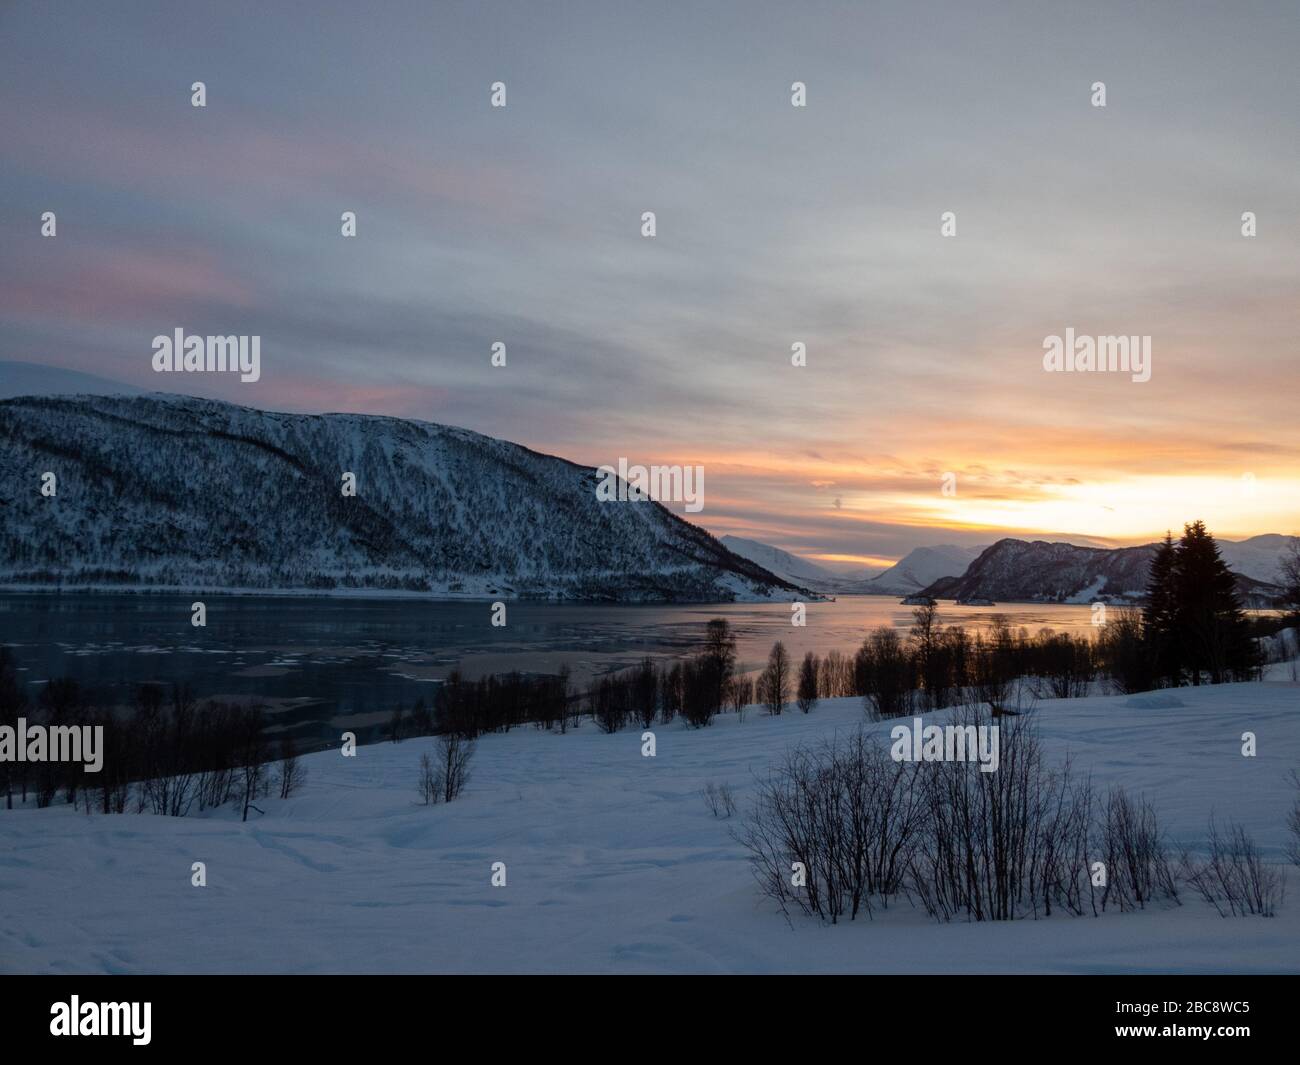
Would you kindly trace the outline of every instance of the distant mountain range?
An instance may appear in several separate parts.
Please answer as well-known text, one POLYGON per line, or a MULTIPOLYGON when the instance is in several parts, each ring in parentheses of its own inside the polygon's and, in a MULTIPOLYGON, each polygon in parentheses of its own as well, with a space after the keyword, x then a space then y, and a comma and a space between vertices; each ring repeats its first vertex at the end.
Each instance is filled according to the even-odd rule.
POLYGON ((836 594, 856 590, 882 571, 864 566, 832 568, 761 542, 725 534, 719 541, 733 552, 754 562, 790 582, 820 593, 836 594))
POLYGON ((832 569, 765 543, 733 536, 723 536, 720 541, 734 552, 747 558, 791 582, 826 594, 873 594, 905 596, 916 593, 941 577, 961 574, 983 548, 979 547, 967 548, 945 545, 915 549, 893 566, 873 574, 866 566, 859 571, 863 576, 832 569))
POLYGON ((597 498, 598 471, 466 430, 410 420, 349 414, 297 415, 254 410, 225 403, 156 393, 143 396, 51 396, 0 399, 0 584, 21 585, 408 591, 432 595, 553 598, 646 602, 794 600, 808 595, 793 582, 743 557, 654 501, 603 502, 597 498), (41 495, 42 474, 56 474, 56 495, 41 495), (342 495, 344 471, 356 474, 356 495, 342 495))
MULTIPOLYGON (((1066 543, 1005 538, 988 547, 967 548, 950 545, 917 548, 885 572, 868 579, 852 579, 827 570, 806 559, 756 541, 724 536, 725 545, 796 584, 829 594, 927 595, 937 599, 1049 602, 1137 601, 1144 595, 1150 563, 1158 544, 1116 549, 1082 547, 1066 543)), ((1242 541, 1217 540, 1223 560, 1236 572, 1239 592, 1248 603, 1264 606, 1279 593, 1280 563, 1291 537, 1279 534, 1264 534, 1242 541)))
POLYGON ((106 378, 84 372, 26 362, 0 360, 0 399, 22 396, 65 394, 110 395, 145 395, 146 390, 106 378))
POLYGON ((1281 562, 1294 537, 1278 534, 1263 534, 1240 541, 1216 540, 1224 560, 1233 570, 1256 580, 1276 585, 1282 581, 1281 562))
MULTIPOLYGON (((921 593, 937 599, 985 598, 995 601, 1090 602, 1100 599, 1112 601, 1136 600, 1143 596, 1156 544, 1116 549, 1080 547, 1070 544, 1005 538, 986 548, 962 574, 936 579, 921 593)), ((1236 573, 1238 591, 1247 601, 1262 605, 1281 591, 1271 582, 1252 575, 1247 569, 1276 578, 1278 562, 1289 538, 1273 533, 1238 542, 1218 541, 1223 559, 1236 573)))
POLYGON ((953 545, 915 548, 894 566, 869 582, 864 590, 874 594, 909 595, 919 592, 937 580, 963 573, 974 559, 985 549, 981 547, 961 547, 953 545))

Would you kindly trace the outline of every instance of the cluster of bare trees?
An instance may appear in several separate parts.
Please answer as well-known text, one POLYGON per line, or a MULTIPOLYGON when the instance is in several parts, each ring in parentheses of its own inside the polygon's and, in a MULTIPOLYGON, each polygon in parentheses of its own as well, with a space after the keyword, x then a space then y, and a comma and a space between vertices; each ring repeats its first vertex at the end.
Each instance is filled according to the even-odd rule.
POLYGON ((588 715, 600 730, 611 734, 633 723, 643 728, 680 719, 693 727, 708 727, 718 713, 729 710, 743 718, 748 707, 758 704, 772 714, 781 714, 792 702, 806 714, 823 698, 857 694, 853 659, 836 651, 822 658, 809 651, 796 668, 782 642, 775 643, 764 668, 755 677, 737 672, 736 639, 726 619, 713 619, 707 624, 705 646, 694 655, 658 664, 648 656, 631 669, 594 678, 584 694, 571 693, 567 666, 558 677, 531 678, 513 674, 466 683, 454 672, 442 687, 431 712, 420 713, 421 703, 409 713, 396 711, 387 732, 390 738, 454 731, 471 736, 530 721, 542 728, 558 726, 562 732, 575 726, 588 715))
POLYGON ((255 800, 273 794, 287 800, 305 784, 307 770, 299 760, 296 742, 290 733, 281 734, 277 750, 266 735, 266 718, 260 706, 195 700, 184 687, 174 687, 168 701, 158 686, 146 685, 139 690, 133 715, 115 721, 106 734, 105 780, 101 787, 103 812, 124 812, 133 793, 136 809, 174 817, 238 802, 243 821, 253 812, 261 813, 255 800))
POLYGON ((658 666, 648 657, 632 669, 599 678, 592 683, 586 698, 589 714, 603 732, 616 732, 630 721, 649 728, 656 720, 667 724, 679 716, 691 727, 707 727, 724 707, 743 708, 752 697, 752 685, 736 673, 736 639, 726 619, 713 619, 707 624, 703 649, 687 658, 658 666))
POLYGON ((269 764, 273 757, 265 733, 265 719, 260 707, 211 702, 200 705, 184 687, 174 687, 168 703, 157 686, 144 686, 138 695, 134 714, 118 726, 118 738, 125 741, 118 752, 118 764, 135 762, 135 774, 139 779, 136 808, 170 816, 184 816, 197 806, 200 811, 238 800, 245 821, 256 800, 270 787, 269 764))
POLYGON ((707 727, 718 713, 729 708, 742 720, 749 705, 759 704, 771 714, 781 714, 793 700, 801 712, 810 713, 826 689, 838 692, 849 686, 851 667, 841 654, 823 661, 810 651, 796 670, 783 643, 776 642, 763 669, 754 677, 737 673, 735 638, 726 619, 714 619, 708 624, 704 649, 696 655, 656 667, 649 657, 630 670, 602 677, 594 681, 586 696, 589 713, 602 732, 616 732, 631 720, 648 729, 655 721, 669 723, 679 716, 691 727, 707 727))
MULTIPOLYGON (((864 697, 873 716, 886 718, 973 701, 1003 703, 1015 685, 1023 683, 1035 698, 1072 698, 1085 696, 1099 680, 1118 693, 1131 693, 1186 681, 1244 679, 1255 676, 1257 657, 1244 633, 1241 615, 1226 608, 1206 614, 1216 623, 1205 622, 1196 632, 1226 634, 1224 648, 1205 636, 1200 642, 1211 649, 1189 667, 1191 651, 1184 654, 1182 671, 1167 664, 1169 639, 1155 625, 1164 614, 1149 604, 1145 611, 1121 607, 1111 608, 1093 640, 1084 635, 1043 629, 1032 635, 1026 629, 1012 630, 1003 618, 995 616, 985 632, 938 625, 936 606, 930 605, 913 610, 914 623, 906 637, 891 627, 880 627, 867 636, 853 660, 853 693, 864 697)), ((845 678, 838 682, 835 694, 844 694, 845 678)), ((844 678, 841 666, 834 675, 844 678)))
POLYGON ((452 732, 470 739, 484 732, 502 732, 530 723, 549 729, 557 724, 563 732, 574 723, 578 710, 571 688, 570 673, 566 664, 556 675, 529 676, 518 672, 484 676, 475 681, 466 680, 458 670, 451 672, 439 689, 431 713, 412 714, 407 735, 421 735, 452 732))
MULTIPOLYGON (((1153 651, 1152 636, 1141 611, 1130 608, 1111 608, 1104 625, 1097 626, 1096 638, 1044 629, 1033 635, 1025 629, 1012 630, 1003 618, 995 616, 986 631, 939 626, 935 605, 914 609, 914 623, 906 637, 891 627, 880 627, 868 635, 852 660, 853 693, 863 696, 873 717, 886 718, 976 701, 1003 704, 1021 684, 1033 698, 1073 698, 1087 695, 1098 681, 1119 693, 1146 691, 1170 681, 1161 677, 1153 651)), ((842 680, 835 693, 845 694, 842 680)), ((1222 677, 1240 675, 1227 671, 1222 677)))
POLYGON ((879 627, 868 635, 852 661, 853 694, 862 696, 874 718, 888 718, 975 701, 1002 705, 1022 681, 1033 697, 1069 698, 1086 695, 1094 681, 1108 670, 1102 644, 1084 636, 1045 629, 1032 636, 1026 629, 1012 630, 1003 618, 995 616, 987 631, 939 626, 936 606, 928 605, 913 610, 913 626, 906 638, 892 627, 879 627))
POLYGON ((766 664, 755 680, 753 693, 757 700, 770 714, 777 715, 784 711, 793 690, 795 706, 806 715, 816 706, 828 682, 824 677, 826 673, 821 659, 813 652, 806 653, 796 672, 784 644, 779 641, 774 644, 766 664))
MULTIPOLYGON (((15 728, 20 717, 50 729, 86 725, 104 727, 104 763, 108 762, 109 752, 118 745, 112 720, 87 703, 79 686, 72 680, 55 679, 46 684, 34 704, 29 701, 17 679, 15 663, 8 648, 0 647, 0 725, 15 728)), ((110 778, 107 763, 101 772, 92 776, 84 774, 81 764, 46 761, 42 762, 0 761, 0 785, 4 791, 6 807, 12 808, 15 794, 26 804, 30 793, 39 807, 50 806, 62 791, 66 802, 72 804, 83 798, 90 802, 90 795, 84 791, 83 782, 103 783, 110 778)))
POLYGON ((674 713, 680 702, 681 670, 670 677, 668 670, 658 671, 652 659, 646 657, 635 669, 594 679, 587 695, 588 710, 600 730, 609 733, 617 731, 630 720, 648 728, 667 707, 674 713))
POLYGON ((574 727, 582 710, 579 698, 573 689, 569 667, 564 664, 556 674, 530 675, 514 671, 502 674, 484 675, 475 680, 467 679, 458 669, 451 671, 439 687, 431 704, 420 697, 408 708, 398 704, 392 712, 381 737, 395 743, 405 739, 451 732, 470 738, 489 732, 504 732, 529 724, 546 729, 558 726, 562 732, 574 727))
POLYGON ((154 683, 138 687, 132 708, 119 714, 92 706, 77 682, 67 679, 51 680, 31 706, 16 682, 12 658, 6 648, 0 648, 0 724, 13 726, 20 715, 47 727, 70 725, 103 728, 102 766, 97 773, 86 773, 81 762, 0 762, 0 783, 6 806, 12 808, 15 797, 25 803, 30 793, 38 807, 50 806, 59 798, 90 813, 151 813, 177 817, 238 801, 245 821, 257 798, 274 788, 286 799, 302 786, 306 772, 298 759, 292 735, 282 734, 278 752, 279 772, 273 775, 272 763, 278 760, 266 736, 266 721, 261 708, 214 701, 198 702, 185 686, 174 686, 169 693, 154 683))
MULTIPOLYGON (((997 772, 983 772, 976 761, 919 762, 895 761, 884 744, 865 732, 794 750, 758 784, 752 810, 736 836, 747 849, 758 885, 788 914, 797 911, 833 922, 854 918, 902 896, 915 901, 937 920, 1009 920, 1063 913, 1074 915, 1180 904, 1180 885, 1189 884, 1224 915, 1273 915, 1281 898, 1281 879, 1239 824, 1220 831, 1211 821, 1207 859, 1172 853, 1151 804, 1119 787, 1101 793, 1069 764, 1047 765, 1031 716, 1000 722, 1000 764, 997 772)), ((991 719, 973 705, 956 710, 956 725, 986 727, 991 719)))

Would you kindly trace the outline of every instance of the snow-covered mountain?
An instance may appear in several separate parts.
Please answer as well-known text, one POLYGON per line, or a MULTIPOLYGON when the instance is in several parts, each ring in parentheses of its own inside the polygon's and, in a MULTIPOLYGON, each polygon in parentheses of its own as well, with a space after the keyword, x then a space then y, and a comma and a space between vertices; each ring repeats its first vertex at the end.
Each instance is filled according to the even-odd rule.
MULTIPOLYGON (((1098 598, 1136 599, 1144 593, 1156 544, 1116 549, 1082 547, 1062 542, 1026 541, 1006 537, 983 551, 962 575, 940 578, 924 589, 926 594, 938 599, 986 598, 996 601, 1090 602, 1098 598)), ((1271 596, 1277 589, 1238 571, 1238 589, 1245 597, 1271 596)))
POLYGON ((143 395, 146 390, 85 372, 26 362, 0 360, 0 399, 24 396, 66 394, 111 395, 143 395))
POLYGON ((909 595, 917 592, 941 577, 961 574, 982 549, 942 545, 915 549, 893 566, 881 571, 873 571, 867 567, 859 567, 856 573, 830 569, 767 544, 732 536, 723 536, 721 540, 728 548, 792 582, 817 591, 830 594, 864 594, 909 595))
POLYGON ((154 394, 138 397, 44 397, 0 400, 0 583, 70 586, 127 585, 214 588, 399 590, 439 595, 570 598, 622 601, 720 601, 800 598, 804 591, 722 546, 715 538, 652 501, 603 502, 596 498, 597 471, 463 429, 401 419, 350 414, 305 415, 265 412, 214 401, 154 394), (41 494, 45 472, 56 474, 54 496, 41 494), (344 473, 355 474, 356 496, 343 496, 344 473))
POLYGON ((1262 534, 1240 541, 1217 540, 1222 558, 1235 571, 1260 581, 1277 584, 1282 580, 1281 565, 1282 559, 1294 537, 1280 534, 1262 534))
POLYGON ((920 591, 941 578, 961 575, 984 548, 980 547, 961 547, 952 545, 916 548, 888 570, 866 583, 861 590, 874 594, 909 595, 920 591))
POLYGON ((816 590, 831 590, 845 579, 842 575, 809 560, 764 543, 730 535, 723 535, 719 541, 734 553, 758 564, 768 571, 794 584, 816 590))

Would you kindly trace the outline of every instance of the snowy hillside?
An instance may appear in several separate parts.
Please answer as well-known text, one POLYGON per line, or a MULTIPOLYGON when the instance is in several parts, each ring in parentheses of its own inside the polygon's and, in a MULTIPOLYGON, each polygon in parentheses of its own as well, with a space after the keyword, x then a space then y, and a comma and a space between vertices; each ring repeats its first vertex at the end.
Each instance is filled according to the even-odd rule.
MULTIPOLYGON (((1100 596, 1123 599, 1140 597, 1145 591, 1151 561, 1157 544, 1117 549, 1082 547, 1067 543, 1023 540, 1004 538, 983 551, 962 575, 937 579, 925 589, 925 593, 938 599, 988 598, 994 601, 1089 602, 1100 596)), ((1279 590, 1238 572, 1237 577, 1238 591, 1245 597, 1261 596, 1266 599, 1279 590)), ((1224 559, 1231 565, 1228 551, 1223 551, 1224 559)))
MULTIPOLYGON (((866 577, 832 569, 765 543, 725 534, 719 541, 734 553, 750 560, 792 583, 818 592, 833 593, 840 591, 856 590, 866 577)), ((866 567, 856 567, 860 573, 871 573, 866 567)))
POLYGON ((723 535, 719 541, 734 553, 755 562, 771 572, 789 579, 816 580, 833 580, 838 576, 831 571, 793 554, 760 542, 730 535, 723 535))
POLYGON ((863 591, 893 595, 909 595, 917 592, 941 578, 959 575, 965 572, 968 566, 984 549, 980 547, 961 547, 953 545, 940 545, 915 549, 888 570, 865 584, 863 591))
POLYGON ((1221 556, 1231 569, 1259 581, 1277 584, 1282 581, 1281 562, 1294 537, 1278 534, 1264 534, 1240 541, 1218 540, 1221 556))
POLYGON ((722 601, 796 598, 798 591, 654 502, 602 502, 596 497, 597 471, 466 430, 392 418, 348 414, 298 415, 259 411, 219 402, 155 394, 143 397, 50 397, 0 400, 0 581, 7 584, 120 585, 279 589, 384 589, 445 595, 571 598, 628 601, 722 601), (40 493, 44 472, 56 474, 56 496, 40 493), (342 495, 345 473, 355 474, 356 496, 342 495))
MULTIPOLYGON (((826 701, 808 716, 722 715, 711 729, 657 726, 658 756, 642 758, 640 728, 605 736, 588 724, 566 736, 526 729, 481 737, 466 793, 450 805, 418 806, 415 787, 419 756, 435 744, 428 738, 363 747, 354 760, 329 752, 306 757, 309 776, 300 796, 260 801, 266 815, 241 825, 231 807, 214 816, 88 815, 65 806, 0 812, 0 912, 21 917, 0 921, 0 970, 37 973, 238 972, 795 972, 1300 972, 1300 893, 1296 869, 1277 918, 1222 918, 1190 891, 1176 908, 1005 923, 937 924, 905 901, 858 922, 831 927, 796 915, 792 928, 756 889, 742 847, 729 834, 738 821, 712 817, 699 795, 706 783, 731 783, 744 810, 754 794, 754 782, 790 745, 845 733, 863 719, 859 700, 826 701), (191 862, 206 862, 208 887, 191 887, 191 862), (506 886, 489 884, 494 862, 506 863, 506 886)), ((1100 788, 1121 783, 1149 798, 1176 846, 1203 847, 1209 813, 1243 822, 1271 862, 1280 862, 1293 795, 1286 774, 1300 763, 1300 686, 1276 681, 1042 703, 1038 722, 1051 760, 1069 752, 1100 788), (1247 729, 1259 735, 1258 758, 1241 757, 1239 737, 1247 729)))

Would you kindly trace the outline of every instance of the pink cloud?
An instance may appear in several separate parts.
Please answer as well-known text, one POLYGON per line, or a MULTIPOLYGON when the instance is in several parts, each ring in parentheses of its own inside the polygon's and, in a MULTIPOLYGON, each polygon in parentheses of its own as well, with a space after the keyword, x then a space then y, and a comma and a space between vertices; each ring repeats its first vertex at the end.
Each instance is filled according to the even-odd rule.
POLYGON ((163 251, 102 247, 78 248, 68 261, 59 263, 58 275, 37 272, 9 279, 0 289, 0 311, 15 318, 93 319, 98 322, 134 322, 150 318, 163 320, 161 324, 173 321, 186 304, 224 304, 245 309, 256 304, 256 291, 250 284, 226 271, 211 252, 202 248, 163 251))
POLYGON ((13 122, 3 152, 7 166, 46 176, 82 174, 88 180, 133 189, 146 188, 162 196, 192 195, 196 187, 237 194, 246 203, 250 192, 300 199, 312 190, 325 195, 403 200, 416 204, 442 201, 517 218, 525 202, 525 191, 517 179, 517 168, 504 164, 469 163, 440 157, 415 138, 368 140, 327 128, 275 130, 193 109, 193 122, 166 126, 123 123, 121 115, 102 110, 94 114, 81 107, 45 115, 40 123, 13 122))

